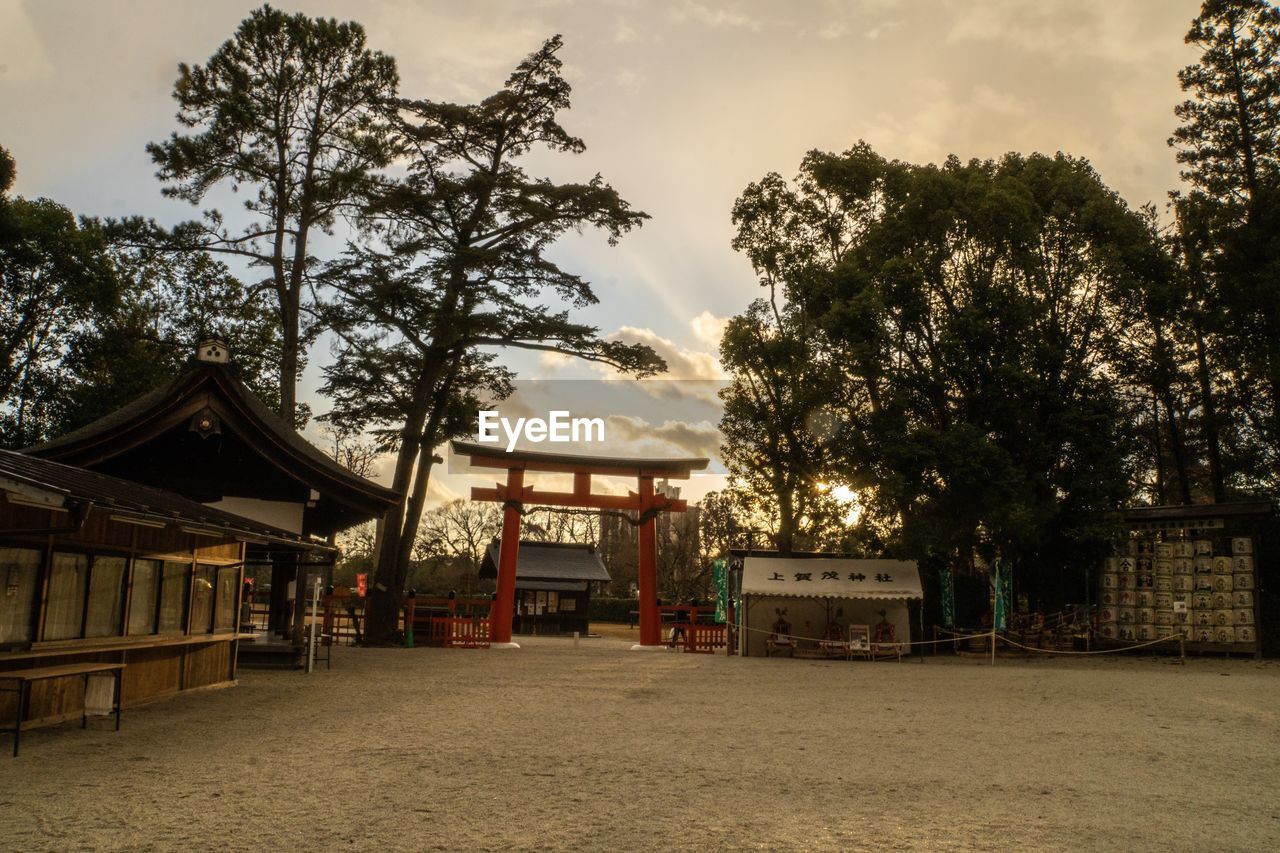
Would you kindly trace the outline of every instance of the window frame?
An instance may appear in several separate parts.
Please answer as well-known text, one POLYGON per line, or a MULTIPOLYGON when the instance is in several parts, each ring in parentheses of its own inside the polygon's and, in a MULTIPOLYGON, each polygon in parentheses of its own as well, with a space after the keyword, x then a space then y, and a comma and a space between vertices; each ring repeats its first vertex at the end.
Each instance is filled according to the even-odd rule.
POLYGON ((76 545, 60 547, 56 544, 46 550, 40 581, 40 610, 38 631, 33 633, 33 643, 64 643, 79 640, 92 640, 99 641, 126 636, 123 632, 127 623, 126 596, 131 575, 133 555, 129 550, 109 548, 90 548, 76 545), (82 596, 78 629, 74 636, 54 639, 47 638, 50 588, 52 583, 56 559, 59 554, 85 557, 89 561, 82 586, 82 596), (86 637, 95 560, 99 557, 125 560, 125 569, 122 573, 118 591, 121 607, 121 616, 116 627, 116 633, 103 636, 86 637))

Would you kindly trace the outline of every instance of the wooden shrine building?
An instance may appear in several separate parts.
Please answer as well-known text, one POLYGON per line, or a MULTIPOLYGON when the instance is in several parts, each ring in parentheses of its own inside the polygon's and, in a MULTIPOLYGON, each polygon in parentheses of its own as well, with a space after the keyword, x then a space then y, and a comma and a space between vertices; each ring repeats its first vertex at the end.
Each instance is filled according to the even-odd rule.
MULTIPOLYGON (((608 582, 612 579, 594 545, 524 540, 520 542, 514 588, 513 632, 517 634, 561 634, 577 632, 585 635, 589 629, 589 604, 593 586, 608 582)), ((489 545, 479 571, 479 578, 497 579, 502 540, 496 538, 489 545)))
POLYGON ((216 341, 204 341, 189 368, 168 384, 77 430, 26 451, 32 455, 172 492, 188 500, 285 531, 311 547, 282 549, 271 542, 247 542, 244 561, 250 573, 270 576, 269 631, 296 642, 301 630, 308 575, 331 572, 335 533, 359 523, 382 516, 398 499, 395 492, 349 471, 315 447, 272 411, 240 381, 225 346, 216 341))
POLYGON ((238 617, 246 550, 253 547, 296 556, 314 552, 316 545, 296 533, 226 512, 160 489, 15 452, 0 450, 0 665, 0 677, 26 678, 79 668, 110 667, 120 681, 107 680, 105 697, 102 681, 58 676, 35 681, 27 693, 0 692, 0 721, 20 721, 23 728, 79 717, 89 705, 129 707, 186 690, 220 686, 236 678, 238 617))

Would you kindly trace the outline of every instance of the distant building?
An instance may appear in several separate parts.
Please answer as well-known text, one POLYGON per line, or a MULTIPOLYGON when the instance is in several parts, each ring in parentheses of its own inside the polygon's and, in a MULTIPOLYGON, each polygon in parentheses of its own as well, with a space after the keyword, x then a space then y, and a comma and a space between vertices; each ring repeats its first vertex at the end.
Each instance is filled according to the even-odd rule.
MULTIPOLYGON (((514 634, 562 634, 576 631, 585 634, 589 629, 589 604, 593 585, 600 588, 611 579, 596 548, 591 545, 520 540, 515 586, 514 634)), ((479 572, 480 578, 496 578, 501 542, 495 538, 487 550, 479 572)))

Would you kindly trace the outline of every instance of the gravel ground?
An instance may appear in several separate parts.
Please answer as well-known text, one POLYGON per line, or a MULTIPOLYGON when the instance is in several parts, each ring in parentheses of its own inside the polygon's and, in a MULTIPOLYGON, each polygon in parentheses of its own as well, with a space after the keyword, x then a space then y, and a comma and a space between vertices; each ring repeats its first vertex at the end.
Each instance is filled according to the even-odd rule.
POLYGON ((254 850, 601 849, 1254 850, 1280 849, 1280 662, 1134 658, 999 660, 941 658, 900 663, 748 659, 631 651, 625 639, 531 639, 522 650, 335 649, 333 670, 315 673, 245 671, 234 688, 194 694, 126 712, 121 732, 64 725, 25 734, 20 758, 0 757, 0 846, 6 849, 254 850))

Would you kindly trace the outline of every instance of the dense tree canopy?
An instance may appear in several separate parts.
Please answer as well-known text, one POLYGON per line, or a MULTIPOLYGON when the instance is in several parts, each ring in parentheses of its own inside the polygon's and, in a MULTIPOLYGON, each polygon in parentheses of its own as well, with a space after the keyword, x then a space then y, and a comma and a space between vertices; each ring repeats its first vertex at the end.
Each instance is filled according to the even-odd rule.
POLYGON ((407 176, 378 189, 368 199, 362 223, 382 240, 350 246, 346 256, 327 270, 325 281, 335 294, 326 317, 338 336, 334 362, 326 371, 325 391, 335 400, 333 420, 382 429, 397 457, 392 486, 405 497, 383 527, 377 579, 371 594, 369 636, 376 640, 390 633, 425 503, 435 449, 443 440, 471 429, 480 395, 502 396, 509 374, 493 362, 497 349, 514 348, 559 352, 643 373, 664 366, 650 348, 603 340, 595 327, 578 322, 548 300, 579 308, 597 301, 589 282, 555 265, 545 250, 567 231, 589 227, 603 231, 611 243, 646 219, 597 175, 587 182, 560 184, 527 174, 520 161, 532 150, 579 154, 585 144, 562 128, 558 115, 569 106, 570 86, 560 73, 558 36, 521 62, 499 91, 477 104, 463 105, 426 100, 401 100, 397 134, 406 157, 407 176))
POLYGON ((73 339, 96 328, 98 318, 118 304, 120 283, 101 230, 93 222, 78 221, 70 210, 51 200, 7 196, 17 171, 9 152, 0 147, 0 443, 16 448, 45 439, 52 433, 66 368, 64 360, 73 339))
POLYGON ((237 230, 227 224, 219 211, 208 211, 203 220, 180 226, 162 242, 174 248, 216 252, 241 258, 266 273, 260 286, 274 293, 281 334, 278 363, 278 398, 281 415, 295 421, 297 378, 312 328, 305 320, 315 232, 327 232, 367 189, 376 170, 390 163, 394 150, 385 104, 395 95, 399 79, 393 58, 367 48, 365 32, 359 24, 285 13, 266 5, 252 12, 204 65, 181 64, 174 92, 180 125, 191 130, 147 146, 169 195, 199 204, 219 184, 247 192, 243 205, 252 222, 237 230))
MULTIPOLYGON (((856 490, 866 520, 890 527, 904 552, 964 562, 999 557, 1058 571, 1077 561, 1104 514, 1130 494, 1130 459, 1121 428, 1130 410, 1115 375, 1129 314, 1152 287, 1173 274, 1146 222, 1103 185, 1087 163, 1064 156, 1007 156, 999 161, 948 161, 939 167, 887 162, 861 144, 842 155, 811 153, 793 186, 772 175, 747 189, 735 210, 740 240, 766 284, 782 287, 787 297, 785 322, 812 322, 815 354, 798 360, 808 366, 829 362, 840 376, 824 384, 805 379, 790 386, 838 408, 838 437, 831 442, 827 467, 808 475, 846 483, 856 490), (822 386, 841 389, 848 397, 811 391, 822 386)), ((765 435, 785 434, 784 421, 771 414, 756 427, 765 435)), ((732 421, 726 418, 727 456, 734 456, 732 421)))

